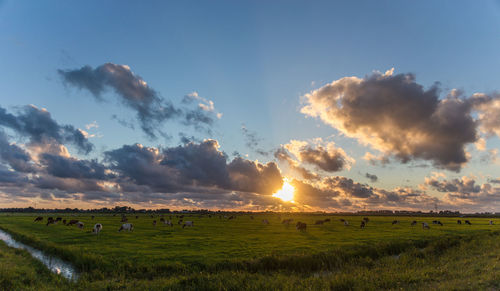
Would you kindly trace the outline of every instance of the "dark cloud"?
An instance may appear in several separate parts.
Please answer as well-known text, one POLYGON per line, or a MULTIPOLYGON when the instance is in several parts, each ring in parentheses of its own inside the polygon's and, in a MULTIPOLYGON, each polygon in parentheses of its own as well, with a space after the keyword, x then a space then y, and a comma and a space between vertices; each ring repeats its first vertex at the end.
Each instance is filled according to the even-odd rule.
POLYGON ((366 178, 370 179, 371 182, 376 182, 378 181, 378 177, 376 175, 368 173, 366 173, 365 176, 366 178))
POLYGON ((77 129, 70 125, 60 125, 52 118, 50 113, 44 109, 40 109, 32 105, 21 107, 17 115, 9 113, 4 108, 0 107, 0 126, 12 129, 18 134, 23 137, 27 137, 31 145, 38 144, 61 144, 70 143, 76 146, 79 151, 84 153, 88 153, 93 149, 93 145, 89 142, 82 130, 77 129))
POLYGON ((27 182, 27 178, 22 174, 18 172, 9 170, 5 165, 0 164, 0 185, 5 186, 22 186, 27 182))
POLYGON ((283 179, 277 165, 273 162, 271 162, 264 164, 244 159, 240 157, 237 157, 230 162, 227 167, 233 189, 239 191, 250 192, 264 194, 272 194, 281 188, 283 179))
POLYGON ((435 203, 439 202, 444 206, 448 204, 439 201, 439 199, 428 195, 422 191, 409 188, 398 188, 389 191, 384 189, 374 188, 354 181, 345 177, 338 176, 334 177, 328 177, 314 183, 310 183, 294 179, 291 183, 295 188, 295 201, 307 206, 338 211, 349 211, 364 210, 367 206, 370 209, 395 209, 422 210, 434 208, 435 203))
POLYGON ((317 168, 327 172, 334 172, 339 171, 345 168, 347 164, 345 153, 343 151, 336 149, 332 149, 329 151, 325 148, 321 146, 314 148, 310 146, 305 146, 300 150, 299 155, 299 159, 304 163, 313 165, 317 168))
POLYGON ((215 188, 232 191, 252 192, 262 194, 269 194, 281 187, 282 179, 280 172, 276 164, 272 163, 264 164, 246 160, 239 157, 228 163, 226 154, 219 150, 219 146, 216 140, 206 140, 201 143, 189 143, 181 146, 162 149, 144 147, 138 144, 130 146, 126 145, 119 149, 106 152, 106 159, 110 162, 113 169, 140 185, 150 186, 154 191, 170 192, 189 191, 204 191, 203 188, 215 188))
MULTIPOLYGON (((468 211, 481 211, 496 212, 500 206, 500 187, 494 187, 488 183, 480 184, 473 178, 467 177, 463 177, 459 179, 446 180, 446 179, 438 181, 434 178, 427 178, 425 184, 432 187, 438 191, 447 193, 443 197, 442 201, 453 207, 468 211)), ((494 183, 494 181, 490 181, 490 183, 494 183)))
MULTIPOLYGON (((148 137, 155 138, 159 135, 164 137, 168 137, 167 133, 163 131, 162 127, 165 121, 181 118, 183 124, 196 126, 195 128, 200 129, 207 125, 210 132, 210 127, 214 122, 214 115, 220 118, 221 114, 215 112, 213 106, 213 102, 202 98, 197 98, 209 103, 200 103, 196 109, 188 109, 184 110, 175 106, 172 102, 162 97, 153 89, 139 76, 133 73, 129 67, 125 65, 119 65, 111 63, 107 63, 95 68, 88 66, 73 70, 58 70, 65 83, 76 87, 80 89, 86 89, 99 101, 104 100, 103 94, 110 89, 114 91, 124 105, 134 110, 139 121, 142 129, 148 137)), ((129 123, 117 118, 120 123, 128 125, 129 123)), ((191 103, 194 97, 190 99, 186 99, 185 103, 191 103)))
MULTIPOLYGON (((279 161, 286 164, 290 170, 297 173, 307 180, 315 180, 320 179, 322 172, 334 172, 349 168, 351 164, 355 161, 350 157, 340 148, 336 147, 334 142, 326 143, 326 145, 318 144, 312 145, 306 141, 291 140, 290 143, 283 145, 274 152, 274 157, 279 161), (314 173, 306 167, 308 166, 320 171, 320 173, 314 173)), ((322 143, 321 138, 316 141, 322 143)))
POLYGON ((81 160, 73 158, 44 153, 40 155, 41 162, 47 173, 53 176, 63 178, 90 179, 106 180, 114 177, 110 174, 106 174, 106 167, 96 160, 81 160))
POLYGON ((335 177, 329 177, 324 179, 324 183, 328 188, 333 189, 337 189, 340 191, 342 191, 345 196, 361 198, 366 198, 370 197, 374 195, 373 188, 366 185, 355 182, 351 179, 345 177, 337 176, 335 177))
POLYGON ((480 185, 475 185, 476 181, 472 178, 464 177, 460 179, 444 180, 439 180, 435 177, 425 178, 425 184, 431 187, 440 192, 458 192, 463 194, 467 194, 480 192, 481 188, 480 185))
POLYGON ((58 72, 66 83, 81 89, 89 90, 96 99, 102 101, 103 99, 102 94, 110 88, 113 89, 123 104, 134 110, 141 125, 142 130, 151 138, 156 138, 159 133, 162 136, 166 134, 158 127, 165 121, 171 119, 181 114, 180 110, 174 107, 171 102, 160 97, 157 92, 147 85, 147 84, 141 77, 134 74, 128 66, 106 63, 94 69, 89 66, 85 66, 79 69, 71 70, 58 70, 58 72))
POLYGON ((184 109, 184 117, 183 124, 187 125, 191 125, 200 130, 206 130, 210 135, 211 133, 210 127, 206 127, 206 125, 211 126, 213 125, 216 119, 220 119, 223 114, 216 112, 213 101, 204 98, 199 96, 197 92, 193 92, 189 94, 184 96, 182 103, 187 105, 195 103, 198 105, 195 109, 184 109))
POLYGON ((35 166, 32 162, 32 159, 29 153, 20 147, 14 144, 9 143, 8 138, 4 132, 0 130, 0 159, 5 162, 14 170, 20 172, 35 172, 35 166))
POLYGON ((471 115, 472 104, 466 100, 451 95, 443 99, 439 98, 439 88, 437 83, 427 89, 415 82, 415 76, 411 74, 404 74, 392 75, 392 71, 385 74, 375 73, 362 79, 355 77, 346 77, 333 82, 305 96, 308 104, 301 111, 310 116, 320 117, 323 121, 348 136, 356 138, 361 142, 369 145, 385 154, 392 155, 401 161, 406 162, 417 159, 432 161, 435 166, 455 171, 459 171, 469 159, 465 149, 466 144, 475 142, 478 138, 476 130, 477 124, 471 115))

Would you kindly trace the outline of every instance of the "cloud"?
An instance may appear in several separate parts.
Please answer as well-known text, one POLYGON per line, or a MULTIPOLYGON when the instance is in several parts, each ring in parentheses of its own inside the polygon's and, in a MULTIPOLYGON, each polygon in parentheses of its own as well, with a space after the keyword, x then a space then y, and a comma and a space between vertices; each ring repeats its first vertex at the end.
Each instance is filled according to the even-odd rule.
POLYGON ((376 175, 368 173, 366 173, 365 176, 366 178, 370 179, 371 182, 376 182, 378 181, 378 177, 376 175))
POLYGON ((245 139, 245 145, 250 149, 254 151, 254 152, 263 156, 268 156, 269 152, 266 151, 259 147, 262 140, 262 138, 259 138, 256 132, 248 129, 245 124, 242 124, 241 128, 243 135, 245 139))
POLYGON ((40 155, 41 157, 41 163, 44 167, 46 172, 51 175, 57 177, 64 178, 87 179, 93 179, 106 180, 113 177, 113 175, 107 173, 107 168, 96 160, 81 160, 74 158, 44 153, 40 155))
POLYGON ((123 175, 124 179, 130 179, 136 184, 149 186, 154 191, 168 192, 191 191, 205 191, 209 188, 227 191, 236 191, 249 192, 268 195, 280 188, 282 183, 281 174, 276 164, 272 163, 263 164, 238 157, 227 163, 227 155, 219 150, 219 143, 214 140, 206 140, 198 144, 190 143, 181 146, 162 149, 146 147, 139 144, 131 145, 126 145, 119 149, 106 152, 106 160, 110 162, 112 169, 123 175))
POLYGON ((83 131, 70 125, 60 125, 52 118, 50 113, 46 109, 41 109, 33 105, 28 105, 23 107, 18 111, 17 115, 8 113, 6 109, 0 107, 0 126, 14 130, 18 135, 28 138, 30 145, 57 144, 72 143, 80 152, 89 153, 93 148, 93 144, 88 141, 83 131))
POLYGON ((181 114, 180 110, 174 107, 171 102, 160 97, 157 92, 150 87, 140 76, 134 74, 128 66, 110 63, 106 63, 94 69, 89 66, 85 66, 79 69, 71 70, 58 70, 66 84, 90 91, 95 98, 100 101, 104 99, 101 95, 110 88, 113 89, 124 105, 134 110, 141 125, 142 130, 151 138, 156 138, 158 134, 163 136, 167 135, 158 127, 165 121, 173 118, 181 114))
POLYGON ((214 102, 199 96, 197 92, 193 92, 184 96, 182 102, 184 104, 190 104, 197 103, 198 106, 194 109, 184 109, 184 115, 182 123, 185 125, 190 125, 194 126, 197 130, 201 131, 205 130, 208 134, 212 134, 210 127, 206 128, 205 125, 212 126, 216 120, 222 118, 222 113, 217 112, 214 106, 214 102))
POLYGON ((475 108, 479 113, 478 115, 480 123, 480 130, 490 136, 495 135, 500 136, 500 95, 494 94, 491 96, 484 94, 480 93, 476 93, 471 98, 475 108))
POLYGON ((320 179, 319 175, 312 172, 304 167, 300 166, 300 163, 294 159, 291 155, 285 148, 281 147, 275 151, 274 156, 279 162, 284 163, 289 167, 292 172, 296 172, 297 173, 303 178, 307 180, 315 180, 320 179))
POLYGON ((404 163, 418 159, 430 161, 437 167, 455 171, 459 171, 469 159, 464 147, 469 143, 477 142, 478 136, 476 131, 477 123, 471 116, 472 104, 466 100, 450 95, 443 99, 439 98, 440 87, 436 84, 427 89, 415 82, 415 76, 411 74, 400 74, 394 75, 390 72, 383 74, 376 72, 364 78, 346 77, 335 81, 309 93, 304 96, 306 104, 300 111, 306 115, 319 118, 347 136, 358 139, 362 143, 368 145, 386 155, 392 156, 404 163))
POLYGON ((490 180, 489 183, 479 184, 474 178, 464 176, 459 179, 445 180, 438 180, 434 178, 427 178, 425 184, 440 192, 446 193, 442 199, 443 203, 447 203, 453 207, 460 208, 467 211, 481 211, 496 212, 500 206, 500 187, 493 187, 490 183, 496 183, 496 180, 490 180))
POLYGON ((464 194, 476 193, 480 191, 481 187, 475 184, 477 182, 473 179, 465 176, 460 179, 445 180, 439 180, 435 177, 425 178, 425 184, 431 187, 440 192, 458 192, 464 194))
POLYGON ((348 156, 343 149, 336 147, 334 142, 330 142, 323 145, 322 139, 316 139, 313 145, 304 141, 292 140, 287 144, 283 146, 296 157, 302 163, 311 165, 320 170, 327 172, 336 172, 345 169, 349 169, 351 164, 354 163, 354 159, 348 156))
POLYGON ((445 207, 450 205, 426 194, 424 191, 407 188, 396 188, 392 190, 388 190, 371 187, 367 185, 356 182, 349 178, 340 176, 329 177, 313 183, 293 179, 292 184, 296 190, 296 194, 294 200, 312 209, 327 209, 333 211, 353 211, 370 209, 419 210, 433 209, 435 204, 438 203, 445 207))
MULTIPOLYGON (((163 137, 168 137, 168 135, 163 129, 164 122, 175 119, 181 119, 183 124, 188 125, 192 125, 197 129, 201 129, 205 126, 211 126, 214 122, 214 117, 219 118, 223 115, 215 111, 213 101, 207 100, 198 96, 196 92, 185 97, 185 103, 190 103, 196 99, 200 102, 196 109, 182 109, 177 107, 170 101, 162 97, 139 76, 133 73, 129 66, 107 63, 95 68, 89 66, 85 66, 79 69, 69 70, 57 70, 64 82, 77 88, 88 90, 99 102, 104 100, 103 94, 110 89, 114 90, 120 101, 126 106, 135 111, 137 118, 144 133, 150 138, 155 139, 159 135, 163 137)), ((122 125, 128 123, 115 117, 122 125)))
POLYGON ((32 161, 30 154, 22 148, 15 144, 11 144, 8 140, 6 134, 2 131, 0 131, 0 159, 5 162, 14 170, 20 172, 35 172, 35 167, 32 161))
POLYGON ((337 147, 334 142, 325 143, 322 139, 318 138, 311 142, 295 140, 291 140, 288 144, 282 145, 279 149, 275 151, 274 156, 281 162, 286 164, 291 170, 297 172, 304 178, 310 180, 318 179, 320 175, 309 170, 307 166, 314 168, 325 173, 330 173, 348 169, 354 163, 354 159, 348 156, 342 149, 337 147))

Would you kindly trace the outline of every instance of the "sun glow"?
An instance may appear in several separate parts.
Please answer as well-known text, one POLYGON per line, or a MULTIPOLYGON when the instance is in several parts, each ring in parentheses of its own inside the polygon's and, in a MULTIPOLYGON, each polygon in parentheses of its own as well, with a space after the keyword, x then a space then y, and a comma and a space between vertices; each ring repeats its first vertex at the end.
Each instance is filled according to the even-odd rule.
POLYGON ((293 203, 295 188, 287 181, 289 180, 285 178, 282 188, 272 195, 274 197, 279 198, 284 201, 293 203))

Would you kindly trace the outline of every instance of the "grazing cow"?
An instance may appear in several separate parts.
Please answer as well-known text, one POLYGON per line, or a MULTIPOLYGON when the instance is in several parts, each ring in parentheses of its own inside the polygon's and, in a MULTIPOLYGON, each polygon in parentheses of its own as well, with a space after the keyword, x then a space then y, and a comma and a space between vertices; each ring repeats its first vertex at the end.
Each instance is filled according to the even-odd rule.
POLYGON ((180 225, 184 222, 183 221, 181 218, 178 222, 178 225, 180 225))
POLYGON ((62 221, 65 226, 66 224, 66 219, 65 219, 62 221))
POLYGON ((184 218, 184 215, 180 215, 179 218, 182 219, 184 218))
POLYGON ((349 222, 346 220, 344 220, 344 226, 349 226, 349 222))
POLYGON ((494 223, 491 219, 489 222, 489 225, 493 225, 494 223))
POLYGON ((462 221, 461 220, 457 220, 457 224, 462 224, 462 221))
POLYGON ((417 220, 416 222, 415 220, 411 222, 411 226, 415 226, 417 224, 417 220))
POLYGON ((182 227, 182 228, 189 227, 193 227, 194 225, 193 221, 185 221, 185 222, 182 227))
POLYGON ((422 225, 423 229, 430 229, 430 227, 426 222, 422 222, 422 225))
POLYGON ((365 223, 366 225, 369 221, 369 218, 368 217, 364 217, 363 220, 365 223))
POLYGON ((156 220, 153 220, 153 226, 156 226, 157 222, 156 220))
POLYGON ((360 226, 360 228, 364 229, 362 228, 364 228, 366 224, 364 220, 362 220, 360 226))
POLYGON ((91 217, 92 221, 95 217, 93 214, 91 217))
POLYGON ((307 225, 306 223, 303 223, 299 221, 298 223, 297 221, 296 228, 296 229, 302 232, 306 231, 307 225))
POLYGON ((255 218, 252 216, 250 216, 250 219, 253 220, 255 218))
POLYGON ((43 217, 39 216, 35 218, 34 222, 43 221, 43 217))
POLYGON ((438 220, 436 224, 442 226, 444 226, 442 225, 444 224, 439 221, 438 220))
POLYGON ((317 220, 315 223, 315 225, 320 225, 324 224, 324 220, 317 220))
POLYGON ((71 220, 65 225, 70 226, 71 226, 79 222, 78 220, 71 220))
POLYGON ((46 225, 47 226, 51 224, 55 224, 55 220, 51 217, 50 218, 49 216, 48 221, 46 225))
POLYGON ((235 219, 235 216, 230 216, 228 219, 228 220, 235 219))
POLYGON ((55 222, 57 222, 62 221, 62 217, 57 217, 55 220, 55 222))
POLYGON ((80 221, 79 220, 76 224, 77 227, 81 229, 83 229, 84 225, 84 223, 80 221))
POLYGON ((92 232, 96 234, 100 234, 99 233, 102 229, 103 228, 102 224, 98 223, 96 224, 95 224, 93 229, 92 232))
POLYGON ((345 222, 345 219, 340 219, 339 218, 340 222, 345 222))
POLYGON ((121 232, 123 230, 129 231, 133 231, 133 224, 129 223, 126 223, 122 224, 122 225, 118 231, 119 232, 121 232))
POLYGON ((267 219, 263 219, 262 222, 264 224, 269 225, 269 221, 267 219))
POLYGON ((332 220, 328 218, 323 221, 325 222, 330 222, 332 220))
POLYGON ((399 224, 400 223, 399 220, 394 220, 393 222, 392 220, 392 225, 399 224))
POLYGON ((471 222, 469 220, 465 220, 465 224, 471 225, 471 222))

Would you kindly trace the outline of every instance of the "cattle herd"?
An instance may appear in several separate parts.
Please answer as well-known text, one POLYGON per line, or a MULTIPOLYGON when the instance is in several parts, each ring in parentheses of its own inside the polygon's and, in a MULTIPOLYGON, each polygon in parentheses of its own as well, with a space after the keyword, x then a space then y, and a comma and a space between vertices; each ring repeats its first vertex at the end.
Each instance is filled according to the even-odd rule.
MULTIPOLYGON (((60 217, 53 218, 48 216, 46 226, 60 222, 64 225, 69 226, 75 226, 80 229, 84 229, 84 223, 78 220, 67 220, 60 217)), ((122 214, 120 222, 123 223, 118 230, 118 232, 125 231, 133 231, 134 228, 133 224, 128 222, 126 215, 122 214)), ((177 224, 182 226, 182 228, 195 226, 193 221, 184 221, 184 215, 175 215, 178 220, 177 224)), ((174 226, 172 219, 172 215, 170 215, 168 220, 161 214, 159 221, 165 225, 172 227, 174 226)), ((296 229, 301 232, 305 232, 307 228, 307 224, 303 222, 299 221, 295 225, 296 229)), ((99 234, 103 227, 102 223, 96 223, 92 229, 92 233, 99 234)), ((325 218, 327 219, 316 220, 313 225, 322 225, 331 222, 331 218, 325 218)), ((367 217, 363 217, 360 223, 360 228, 363 229, 367 226, 370 219, 367 217)), ((294 222, 294 219, 289 218, 281 221, 281 224, 288 226, 294 222)), ((460 224, 472 225, 469 220, 457 220, 457 224, 462 225, 460 224)), ((219 216, 219 218, 229 220, 236 219, 235 215, 228 216, 219 216)), ((350 226, 349 221, 342 218, 338 220, 345 226, 350 226)), ((425 222, 421 222, 423 229, 430 229, 429 223, 425 222)), ((35 218, 34 222, 43 222, 44 219, 41 215, 35 218)), ((443 226, 442 222, 438 220, 433 220, 431 224, 443 226)), ((393 220, 391 225, 400 225, 400 220, 393 220)), ((263 219, 262 222, 265 226, 270 224, 268 219, 263 219)), ((416 225, 418 221, 414 220, 410 223, 411 228, 416 225)), ((157 225, 157 220, 152 220, 153 227, 157 225)), ((494 222, 491 219, 488 224, 493 226, 494 222)), ((250 220, 254 220, 254 216, 250 216, 250 220)), ((92 214, 91 218, 92 220, 96 217, 92 214)), ((150 218, 155 218, 152 214, 150 218)), ((134 218, 139 219, 137 215, 134 218)), ((209 215, 210 219, 213 216, 209 215)))

